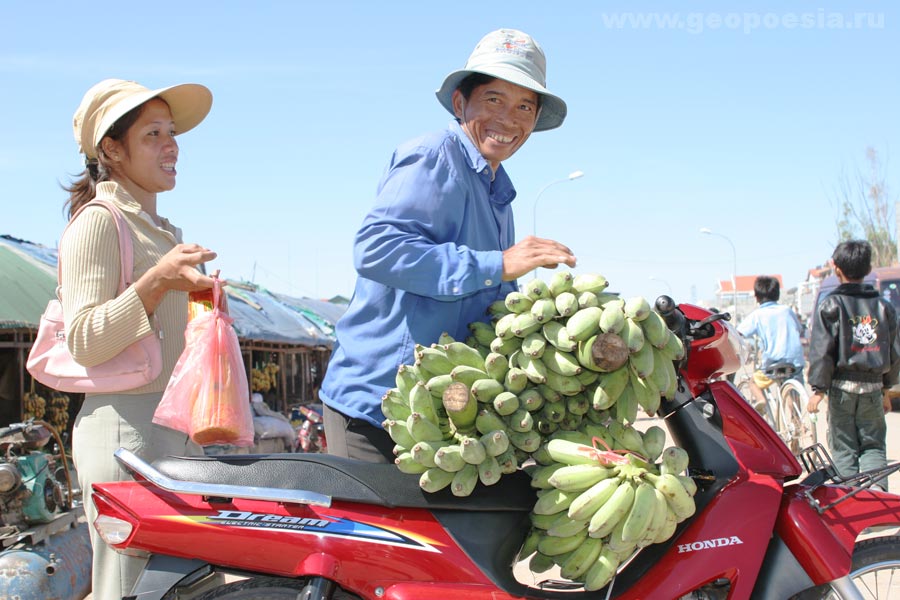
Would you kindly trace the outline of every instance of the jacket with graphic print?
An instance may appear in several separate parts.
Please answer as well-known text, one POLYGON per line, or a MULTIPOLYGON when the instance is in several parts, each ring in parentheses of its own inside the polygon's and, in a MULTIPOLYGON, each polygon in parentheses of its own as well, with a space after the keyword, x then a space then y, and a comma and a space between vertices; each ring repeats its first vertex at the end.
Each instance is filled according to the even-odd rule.
POLYGON ((900 370, 900 340, 898 334, 897 314, 893 306, 881 298, 879 294, 870 284, 847 283, 839 286, 830 294, 822 300, 814 312, 809 350, 809 384, 814 390, 825 392, 830 388, 833 380, 880 382, 885 389, 897 383, 900 370))

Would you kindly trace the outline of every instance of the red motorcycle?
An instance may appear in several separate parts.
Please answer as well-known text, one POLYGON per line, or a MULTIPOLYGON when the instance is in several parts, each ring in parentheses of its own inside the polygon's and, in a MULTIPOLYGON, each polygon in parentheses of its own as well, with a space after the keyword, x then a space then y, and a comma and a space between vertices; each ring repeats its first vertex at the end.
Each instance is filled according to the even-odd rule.
POLYGON ((679 391, 660 408, 674 442, 690 453, 689 474, 698 485, 696 514, 682 523, 670 541, 642 548, 604 589, 588 593, 569 581, 548 580, 529 586, 515 578, 513 569, 537 497, 526 473, 520 471, 465 498, 421 492, 415 475, 402 474, 394 465, 371 464, 320 454, 167 458, 151 466, 121 449, 116 455, 137 481, 96 484, 93 498, 101 514, 94 524, 108 543, 124 553, 150 556, 147 566, 129 599, 178 599, 206 585, 202 600, 363 598, 368 600, 661 599, 899 598, 897 584, 890 579, 900 568, 900 535, 856 540, 865 529, 900 524, 900 498, 871 486, 900 468, 898 464, 848 479, 839 478, 824 448, 816 445, 802 453, 803 467, 774 432, 723 376, 738 368, 737 335, 722 315, 689 305, 677 306, 665 295, 657 301, 657 309, 689 348, 679 366, 679 391), (224 573, 240 577, 208 590, 210 581, 224 573))

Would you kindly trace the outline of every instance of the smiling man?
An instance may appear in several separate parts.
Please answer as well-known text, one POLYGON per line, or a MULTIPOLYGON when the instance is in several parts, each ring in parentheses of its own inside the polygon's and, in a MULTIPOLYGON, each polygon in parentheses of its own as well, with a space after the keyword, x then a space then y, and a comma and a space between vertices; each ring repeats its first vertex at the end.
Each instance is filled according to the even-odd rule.
POLYGON ((486 307, 516 289, 516 279, 538 267, 575 266, 575 258, 569 248, 555 241, 528 236, 516 244, 511 203, 517 194, 502 164, 524 144, 532 132, 560 127, 566 115, 566 104, 546 89, 546 64, 543 50, 527 33, 503 28, 486 35, 474 49, 464 69, 449 74, 436 94, 441 104, 456 118, 447 129, 411 140, 396 150, 378 187, 376 204, 366 217, 355 239, 354 260, 359 277, 349 308, 336 327, 337 341, 319 394, 325 406, 325 423, 329 452, 372 462, 393 462, 393 442, 382 427, 381 396, 394 385, 399 365, 415 363, 414 346, 434 344, 444 331, 459 341, 467 339, 469 322, 487 320, 486 307))

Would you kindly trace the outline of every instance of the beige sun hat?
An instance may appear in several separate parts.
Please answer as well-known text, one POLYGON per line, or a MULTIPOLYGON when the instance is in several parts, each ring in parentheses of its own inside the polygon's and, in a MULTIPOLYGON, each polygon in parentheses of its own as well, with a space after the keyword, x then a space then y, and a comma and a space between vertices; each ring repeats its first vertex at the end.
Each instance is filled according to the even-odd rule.
POLYGON ((450 113, 455 115, 452 104, 452 95, 464 78, 473 73, 479 73, 498 78, 534 91, 542 97, 541 109, 534 131, 549 130, 560 126, 566 117, 567 107, 563 100, 546 89, 546 59, 542 48, 530 35, 514 29, 500 29, 485 35, 476 46, 463 69, 452 72, 445 79, 441 88, 435 92, 439 101, 450 113))
POLYGON ((107 79, 96 84, 86 92, 73 118, 74 137, 79 146, 79 151, 89 159, 97 158, 97 147, 104 136, 116 121, 132 109, 155 97, 165 100, 169 106, 178 134, 184 133, 199 124, 209 112, 212 102, 212 95, 209 89, 199 84, 182 84, 151 90, 133 81, 117 79, 107 79))

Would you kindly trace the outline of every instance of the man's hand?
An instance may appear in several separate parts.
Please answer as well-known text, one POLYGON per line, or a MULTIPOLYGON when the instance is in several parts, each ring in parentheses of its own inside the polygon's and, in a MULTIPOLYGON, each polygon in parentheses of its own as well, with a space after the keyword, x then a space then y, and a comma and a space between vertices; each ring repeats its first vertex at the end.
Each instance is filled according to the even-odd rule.
POLYGON ((577 260, 569 248, 555 241, 532 236, 528 236, 521 241, 503 252, 503 281, 512 281, 539 267, 552 269, 557 267, 562 263, 574 268, 577 260))
POLYGON ((810 397, 808 401, 807 408, 808 413, 818 413, 818 407, 824 396, 821 392, 814 392, 810 397))
POLYGON ((889 413, 893 410, 892 403, 890 395, 889 390, 884 390, 883 395, 883 407, 885 414, 889 413))

